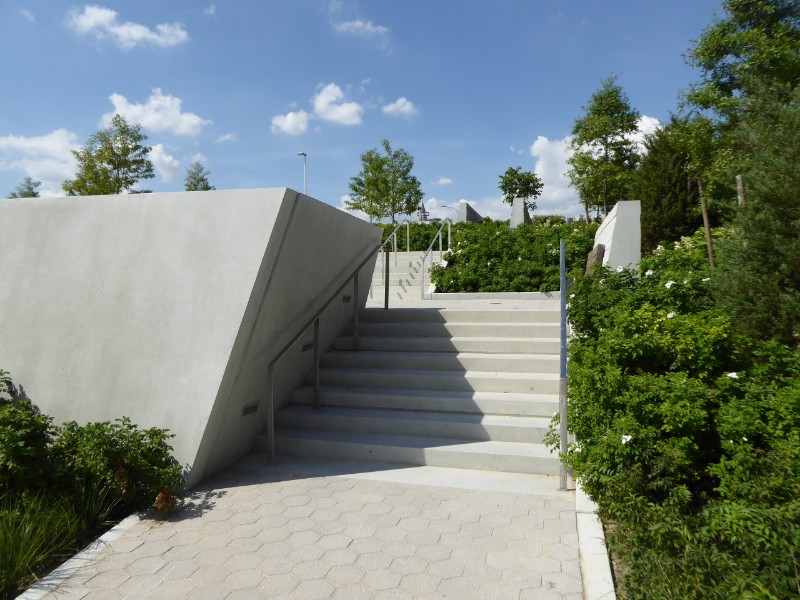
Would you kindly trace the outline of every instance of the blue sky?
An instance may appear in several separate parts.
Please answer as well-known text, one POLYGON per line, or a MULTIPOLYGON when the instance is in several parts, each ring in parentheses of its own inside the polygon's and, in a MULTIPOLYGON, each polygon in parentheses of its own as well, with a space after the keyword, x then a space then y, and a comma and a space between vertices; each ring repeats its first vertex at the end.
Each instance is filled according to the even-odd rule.
POLYGON ((93 4, 45 0, 3 0, 0 6, 0 54, 3 92, 0 96, 0 197, 6 196, 28 175, 44 183, 41 195, 62 195, 60 182, 75 175, 75 165, 70 150, 78 148, 116 112, 142 124, 152 146, 157 178, 145 184, 156 191, 182 191, 186 168, 197 158, 211 171, 210 180, 219 190, 287 186, 302 191, 303 163, 297 152, 307 152, 309 195, 340 207, 350 179, 361 170, 360 154, 386 140, 412 154, 427 206, 433 216, 453 216, 446 208, 466 199, 483 215, 508 218, 497 187, 499 177, 510 165, 536 171, 545 183, 538 213, 576 215, 582 210, 564 175, 567 142, 573 123, 603 79, 615 73, 647 130, 677 110, 680 92, 700 77, 682 58, 720 9, 721 0, 334 0, 103 1, 93 4))

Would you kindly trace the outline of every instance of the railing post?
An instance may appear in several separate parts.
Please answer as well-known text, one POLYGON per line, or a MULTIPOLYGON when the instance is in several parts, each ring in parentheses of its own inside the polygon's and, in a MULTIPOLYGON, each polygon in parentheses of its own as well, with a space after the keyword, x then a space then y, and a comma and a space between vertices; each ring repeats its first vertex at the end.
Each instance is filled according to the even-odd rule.
POLYGON ((275 452, 275 421, 274 398, 275 392, 273 364, 269 364, 267 371, 267 375, 269 383, 269 396, 267 404, 268 423, 267 425, 268 447, 268 461, 270 465, 274 464, 275 452))
POLYGON ((406 221, 407 235, 407 253, 410 253, 410 223, 407 219, 406 221))
POLYGON ((354 322, 353 343, 353 351, 357 351, 358 349, 359 309, 359 273, 356 273, 354 277, 353 302, 353 318, 354 322))
POLYGON ((451 229, 452 221, 448 220, 448 240, 447 249, 450 250, 451 248, 451 229))
POLYGON ((390 267, 390 262, 389 255, 390 254, 386 253, 385 258, 385 272, 386 274, 384 282, 385 288, 384 309, 388 310, 389 306, 389 289, 390 267))
POLYGON ((319 334, 320 319, 318 316, 314 323, 314 407, 313 405, 314 410, 318 410, 320 407, 320 384, 319 361, 320 357, 319 348, 320 341, 319 334))
POLYGON ((443 259, 443 236, 440 230, 439 235, 439 243, 440 263, 441 263, 443 259))
POLYGON ((560 296, 561 314, 560 343, 560 375, 559 398, 560 433, 560 453, 562 457, 560 467, 560 490, 567 490, 567 469, 564 461, 567 453, 568 439, 567 406, 567 316, 566 311, 567 285, 566 270, 565 241, 561 238, 560 243, 560 296))

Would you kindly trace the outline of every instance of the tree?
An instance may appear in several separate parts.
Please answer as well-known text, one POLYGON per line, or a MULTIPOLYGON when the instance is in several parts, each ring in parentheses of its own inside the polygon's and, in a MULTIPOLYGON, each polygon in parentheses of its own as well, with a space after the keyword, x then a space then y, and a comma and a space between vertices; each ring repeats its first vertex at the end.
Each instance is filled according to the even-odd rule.
POLYGON ((710 110, 725 121, 734 121, 743 108, 743 103, 755 85, 766 83, 797 85, 800 80, 800 4, 795 0, 723 0, 724 16, 706 28, 689 53, 687 60, 693 66, 702 70, 702 81, 692 86, 685 97, 688 103, 701 109, 710 110))
POLYGON ((38 187, 42 185, 42 182, 33 180, 30 176, 26 176, 22 182, 17 187, 14 192, 11 192, 8 196, 9 199, 22 198, 30 198, 39 197, 38 187))
POLYGON ((589 105, 583 107, 585 115, 575 121, 572 132, 573 137, 571 145, 574 154, 567 160, 571 167, 568 174, 571 182, 584 202, 587 221, 589 220, 589 204, 602 206, 604 214, 618 200, 627 197, 629 185, 638 159, 632 135, 637 129, 639 113, 631 108, 628 98, 616 81, 616 75, 603 80, 601 88, 592 95, 589 105))
POLYGON ((729 178, 742 173, 746 187, 746 202, 738 210, 734 240, 720 240, 720 273, 716 284, 718 301, 732 314, 734 323, 751 337, 765 339, 776 338, 788 345, 800 345, 800 222, 800 204, 797 200, 797 191, 800 187, 800 86, 793 88, 785 84, 765 84, 760 90, 756 86, 743 106, 742 119, 731 135, 738 152, 730 165, 729 178))
POLYGON ((688 171, 688 158, 681 134, 686 121, 672 116, 670 123, 645 137, 643 156, 632 180, 631 191, 633 196, 641 201, 641 231, 643 252, 651 251, 662 241, 674 241, 694 233, 700 225, 700 217, 698 207, 697 186, 693 184, 688 171))
POLYGON ((135 186, 140 180, 154 178, 153 163, 147 158, 152 147, 141 145, 149 138, 141 132, 141 126, 137 124, 129 124, 120 114, 115 114, 112 118, 110 127, 93 134, 81 149, 73 152, 79 167, 75 180, 66 180, 62 187, 69 196, 104 195, 127 193, 143 193, 149 190, 136 190, 135 186))
POLYGON ((499 188, 503 195, 505 203, 513 204, 514 198, 523 198, 526 206, 532 213, 536 208, 536 202, 533 200, 540 195, 543 187, 543 183, 535 173, 531 172, 522 171, 522 166, 514 167, 509 167, 505 173, 500 176, 500 181, 499 188))
POLYGON ((187 171, 185 178, 185 191, 205 191, 216 190, 215 186, 210 185, 208 178, 210 173, 199 161, 195 161, 187 171))
POLYGON ((392 151, 389 141, 384 139, 381 144, 385 154, 380 154, 377 149, 371 149, 361 155, 362 171, 355 177, 351 178, 349 188, 351 193, 350 199, 345 201, 345 206, 352 210, 360 210, 366 213, 371 221, 386 217, 395 223, 397 214, 412 214, 419 206, 424 195, 419 182, 411 173, 414 162, 413 157, 401 148, 392 151))

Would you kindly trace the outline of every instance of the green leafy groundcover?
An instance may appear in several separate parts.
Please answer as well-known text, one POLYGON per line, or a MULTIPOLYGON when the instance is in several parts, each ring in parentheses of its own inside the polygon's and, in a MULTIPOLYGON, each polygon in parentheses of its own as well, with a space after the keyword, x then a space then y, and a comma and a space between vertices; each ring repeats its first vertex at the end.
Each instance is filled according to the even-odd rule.
MULTIPOLYGON (((639 272, 598 270, 592 277, 579 277, 571 291, 569 313, 574 332, 569 345, 569 427, 578 441, 569 447, 567 461, 589 494, 598 502, 601 519, 610 526, 609 544, 626 568, 621 584, 628 598, 722 599, 735 598, 792 598, 800 592, 800 351, 774 342, 755 342, 737 333, 729 316, 715 305, 712 293, 715 277, 709 270, 701 232, 643 259, 639 272)), ((555 429, 551 429, 547 442, 556 446, 555 429)))
POLYGON ((506 222, 495 221, 462 225, 453 231, 450 250, 445 253, 446 267, 434 266, 431 272, 431 279, 439 292, 523 292, 532 291, 549 292, 559 290, 559 239, 565 239, 567 268, 573 278, 584 271, 588 254, 591 250, 598 225, 581 221, 567 222, 561 217, 548 217, 512 229, 506 222))
POLYGON ((51 417, 44 415, 27 399, 9 397, 13 389, 8 373, 0 370, 0 599, 11 598, 62 560, 70 556, 105 527, 134 511, 151 507, 171 511, 175 505, 174 494, 183 486, 182 469, 172 457, 168 431, 156 428, 141 430, 125 417, 114 422, 91 423, 81 427, 73 422, 54 427, 51 417))

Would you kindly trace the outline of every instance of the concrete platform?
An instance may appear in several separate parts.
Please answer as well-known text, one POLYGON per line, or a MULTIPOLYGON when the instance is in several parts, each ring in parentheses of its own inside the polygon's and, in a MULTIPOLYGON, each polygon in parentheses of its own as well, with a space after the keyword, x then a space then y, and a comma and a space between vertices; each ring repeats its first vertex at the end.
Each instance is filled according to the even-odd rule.
POLYGON ((577 520, 575 491, 557 491, 557 478, 505 473, 487 473, 430 467, 399 468, 395 465, 279 458, 276 465, 269 467, 261 454, 253 454, 190 492, 181 511, 165 521, 134 515, 21 596, 21 600, 65 600, 202 598, 368 599, 550 599, 613 598, 613 593, 585 591, 585 581, 598 580, 596 575, 584 576, 581 564, 600 569, 595 541, 591 562, 583 560, 577 520))

